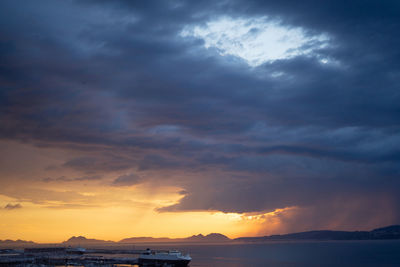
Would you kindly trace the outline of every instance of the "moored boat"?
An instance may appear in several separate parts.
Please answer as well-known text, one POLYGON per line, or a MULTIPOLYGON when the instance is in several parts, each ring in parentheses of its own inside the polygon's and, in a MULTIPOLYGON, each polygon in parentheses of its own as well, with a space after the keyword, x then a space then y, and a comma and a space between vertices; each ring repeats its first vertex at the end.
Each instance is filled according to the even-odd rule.
POLYGON ((182 253, 176 250, 174 250, 162 252, 150 251, 152 250, 148 249, 144 253, 140 255, 138 259, 139 263, 139 264, 146 265, 163 266, 163 264, 166 264, 171 265, 175 267, 186 267, 192 259, 189 254, 185 255, 182 255, 182 253))

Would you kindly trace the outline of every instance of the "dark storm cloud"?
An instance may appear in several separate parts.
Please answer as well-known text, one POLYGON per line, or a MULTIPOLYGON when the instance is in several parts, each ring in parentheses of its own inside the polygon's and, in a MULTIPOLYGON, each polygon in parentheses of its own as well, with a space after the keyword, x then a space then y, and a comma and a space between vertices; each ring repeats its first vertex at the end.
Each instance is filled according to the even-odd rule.
MULTIPOLYGON (((161 207, 161 211, 214 210, 245 212, 254 211, 269 211, 290 206, 307 207, 308 214, 323 226, 331 217, 320 212, 322 203, 343 203, 358 199, 359 204, 351 208, 355 214, 371 204, 366 195, 378 199, 387 194, 387 201, 377 201, 371 212, 379 210, 379 205, 391 205, 396 214, 381 222, 399 222, 399 211, 400 139, 400 37, 397 33, 400 23, 400 4, 396 1, 286 1, 156 1, 46 1, 34 2, 2 1, 0 11, 0 137, 7 140, 17 140, 45 147, 53 146, 78 151, 82 155, 67 161, 59 168, 69 168, 84 173, 82 177, 96 177, 104 172, 135 172, 135 175, 120 175, 111 185, 132 185, 147 179, 139 173, 150 171, 166 173, 179 170, 187 178, 168 181, 185 189, 182 201, 173 207, 161 207), (231 56, 220 56, 216 49, 205 49, 203 40, 178 36, 185 27, 202 24, 222 16, 245 19, 266 16, 290 27, 302 27, 308 35, 327 34, 330 38, 330 44, 307 55, 273 61, 251 69, 245 61, 231 56), (320 58, 331 59, 336 64, 321 64, 320 58), (277 78, 272 73, 282 73, 277 78)), ((363 223, 350 217, 342 223, 363 223)), ((348 215, 350 210, 344 207, 336 212, 348 215)))
POLYGON ((106 158, 92 157, 80 157, 72 159, 63 164, 64 167, 68 167, 77 170, 88 172, 92 172, 103 171, 103 172, 123 170, 128 169, 132 167, 126 159, 122 157, 110 155, 106 158))
POLYGON ((112 183, 112 185, 117 186, 131 186, 140 183, 140 182, 142 179, 141 177, 135 174, 131 174, 127 175, 122 175, 116 178, 112 183))
POLYGON ((55 178, 48 177, 41 180, 44 182, 67 182, 86 181, 91 181, 98 180, 102 179, 102 176, 98 175, 92 175, 94 176, 89 176, 75 177, 73 178, 62 176, 55 178))
POLYGON ((9 210, 21 209, 22 207, 21 203, 20 205, 19 203, 15 204, 8 203, 4 208, 4 209, 9 210))

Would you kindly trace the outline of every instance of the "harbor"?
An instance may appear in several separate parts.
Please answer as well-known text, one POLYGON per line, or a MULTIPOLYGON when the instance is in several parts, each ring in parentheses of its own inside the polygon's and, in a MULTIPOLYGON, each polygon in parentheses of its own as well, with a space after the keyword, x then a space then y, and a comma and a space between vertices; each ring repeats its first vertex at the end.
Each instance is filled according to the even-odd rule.
POLYGON ((105 267, 120 266, 151 267, 180 267, 187 266, 191 259, 189 255, 184 256, 178 251, 139 249, 128 250, 116 249, 91 249, 64 247, 50 247, 46 248, 7 249, 0 250, 0 266, 29 266, 34 267, 43 266, 107 266, 105 267))

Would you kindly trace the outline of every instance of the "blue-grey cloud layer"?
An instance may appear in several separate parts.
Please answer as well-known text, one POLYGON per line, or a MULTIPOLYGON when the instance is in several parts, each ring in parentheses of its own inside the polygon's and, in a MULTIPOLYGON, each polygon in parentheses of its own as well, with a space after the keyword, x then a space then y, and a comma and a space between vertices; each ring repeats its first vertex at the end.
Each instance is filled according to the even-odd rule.
MULTIPOLYGON (((82 151, 82 156, 64 163, 63 167, 81 171, 90 177, 116 171, 130 173, 152 171, 167 172, 178 171, 188 177, 168 181, 185 188, 185 196, 179 204, 159 210, 219 210, 231 212, 269 211, 290 206, 312 207, 314 219, 321 227, 333 217, 322 211, 336 203, 343 208, 336 210, 344 225, 369 224, 368 218, 383 218, 378 223, 400 222, 400 60, 400 4, 396 1, 291 1, 282 1, 104 1, 2 1, 0 11, 0 137, 7 140, 18 140, 44 146, 53 146, 82 151), (328 34, 332 39, 332 45, 319 50, 317 54, 266 63, 256 68, 250 68, 244 61, 221 56, 213 49, 205 50, 202 40, 181 38, 178 33, 187 25, 199 25, 221 16, 246 18, 267 16, 280 19, 283 25, 301 27, 310 34, 328 34), (339 65, 321 64, 317 57, 333 58, 339 65), (347 210, 351 201, 358 203, 347 210), (284 73, 277 78, 270 73, 284 73)), ((144 181, 140 173, 116 179, 114 185, 131 184, 144 181)))

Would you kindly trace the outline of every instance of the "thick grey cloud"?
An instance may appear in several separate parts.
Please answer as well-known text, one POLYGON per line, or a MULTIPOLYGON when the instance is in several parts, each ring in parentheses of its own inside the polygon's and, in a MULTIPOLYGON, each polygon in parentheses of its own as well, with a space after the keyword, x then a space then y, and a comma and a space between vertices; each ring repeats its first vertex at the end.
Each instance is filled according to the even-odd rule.
MULTIPOLYGON (((104 173, 116 172, 119 176, 111 185, 130 185, 147 180, 139 172, 181 173, 179 179, 169 178, 168 182, 185 188, 184 198, 177 205, 160 208, 161 211, 218 210, 229 212, 269 211, 290 206, 306 207, 312 218, 323 226, 332 217, 320 212, 322 203, 327 206, 353 200, 360 204, 351 207, 353 212, 365 210, 371 203, 366 196, 378 199, 385 195, 388 201, 377 201, 370 214, 389 204, 393 212, 389 219, 380 213, 381 223, 399 222, 399 211, 400 139, 400 36, 396 34, 400 24, 400 7, 398 1, 232 1, 223 2, 209 1, 186 2, 182 1, 42 1, 29 3, 14 1, 2 1, 0 11, 0 101, 1 139, 27 142, 44 147, 52 146, 77 151, 82 155, 68 160, 60 167, 82 172, 82 177, 99 177, 104 173), (328 34, 332 43, 309 54, 268 62, 254 68, 234 56, 221 56, 216 49, 205 49, 203 40, 178 36, 184 28, 193 25, 202 25, 221 16, 245 19, 267 16, 289 27, 302 27, 307 34, 328 34), (321 64, 320 57, 333 59, 336 64, 321 64), (120 176, 133 171, 135 176, 120 176)), ((359 221, 353 218, 343 219, 343 225, 363 224, 362 215, 359 221)), ((338 218, 350 211, 336 208, 338 218)))
POLYGON ((129 186, 134 185, 140 183, 140 182, 142 179, 141 177, 135 174, 130 174, 128 175, 122 175, 116 178, 112 183, 112 185, 117 186, 129 186))
POLYGON ((102 179, 102 176, 98 175, 92 175, 94 176, 89 176, 75 177, 73 178, 62 176, 55 178, 47 177, 42 179, 43 182, 67 182, 86 181, 93 181, 102 179))
POLYGON ((22 205, 18 203, 17 204, 13 204, 9 203, 3 208, 7 210, 21 209, 22 207, 22 205))

